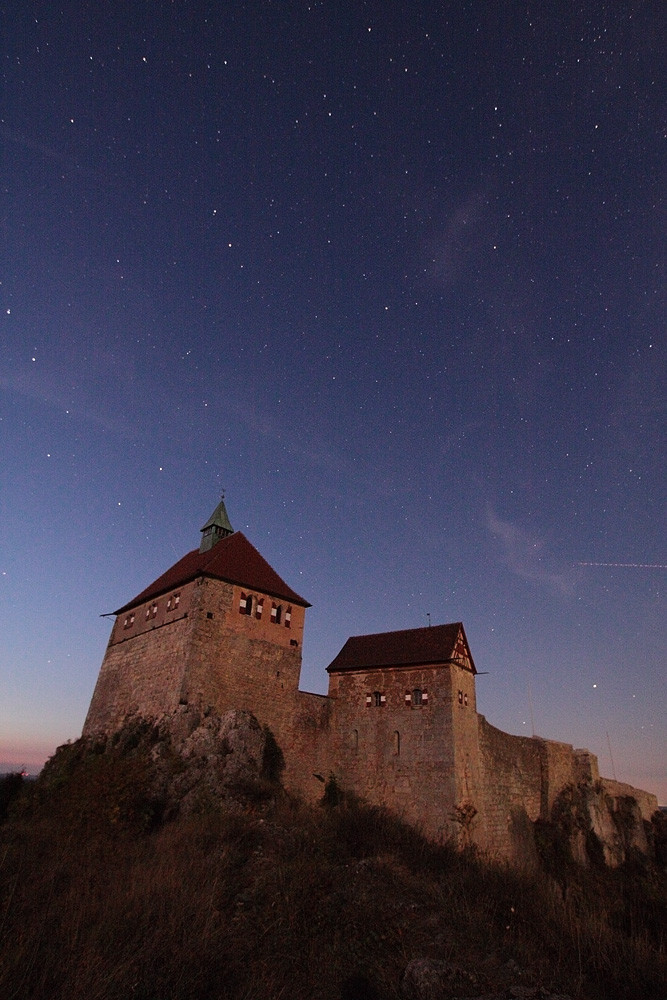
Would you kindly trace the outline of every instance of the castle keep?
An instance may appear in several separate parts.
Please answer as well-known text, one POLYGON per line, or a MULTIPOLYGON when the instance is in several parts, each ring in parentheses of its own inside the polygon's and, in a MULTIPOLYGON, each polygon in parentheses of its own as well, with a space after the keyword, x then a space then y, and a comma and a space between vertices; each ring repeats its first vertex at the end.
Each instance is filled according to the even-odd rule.
MULTIPOLYGON (((600 777, 594 755, 559 742, 508 735, 494 728, 476 711, 475 667, 462 622, 349 638, 329 667, 328 696, 299 691, 301 650, 307 601, 288 586, 241 532, 232 531, 223 499, 202 529, 202 542, 118 611, 83 730, 84 737, 113 733, 133 714, 156 720, 185 704, 220 713, 233 709, 250 710, 271 731, 285 758, 285 787, 312 801, 322 796, 321 776, 333 775, 339 785, 371 802, 391 809, 435 839, 452 838, 511 859, 525 858, 533 820, 551 820, 556 806, 575 794, 610 863, 619 862, 630 845, 646 851, 644 825, 658 806, 654 795, 600 777)), ((573 846, 583 857, 585 830, 573 846)))

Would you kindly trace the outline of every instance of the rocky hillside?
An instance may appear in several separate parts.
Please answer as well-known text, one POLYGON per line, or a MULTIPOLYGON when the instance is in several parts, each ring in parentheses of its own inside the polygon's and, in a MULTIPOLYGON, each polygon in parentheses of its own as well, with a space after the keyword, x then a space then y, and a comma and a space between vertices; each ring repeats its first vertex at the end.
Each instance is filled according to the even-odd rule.
POLYGON ((278 1000, 450 1000, 455 997, 649 1000, 665 994, 665 872, 638 854, 613 871, 594 863, 585 868, 573 861, 567 833, 556 828, 538 830, 543 869, 524 874, 428 842, 392 817, 342 796, 333 781, 323 783, 323 805, 311 809, 285 795, 280 783, 281 753, 250 713, 202 716, 186 707, 154 724, 134 719, 109 742, 79 742, 60 748, 35 784, 8 783, 0 797, 6 817, 0 828, 0 996, 29 1000, 278 1000))

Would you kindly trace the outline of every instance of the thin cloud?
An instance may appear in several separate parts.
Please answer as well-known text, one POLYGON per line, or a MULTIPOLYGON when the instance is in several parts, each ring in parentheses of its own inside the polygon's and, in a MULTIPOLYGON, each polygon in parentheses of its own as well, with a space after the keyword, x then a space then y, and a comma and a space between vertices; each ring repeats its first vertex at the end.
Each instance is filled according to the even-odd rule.
POLYGON ((557 572, 549 567, 550 558, 543 539, 508 521, 501 519, 489 505, 487 509, 487 527, 498 543, 505 564, 514 573, 523 579, 545 585, 562 594, 571 594, 573 585, 571 574, 566 572, 557 572))

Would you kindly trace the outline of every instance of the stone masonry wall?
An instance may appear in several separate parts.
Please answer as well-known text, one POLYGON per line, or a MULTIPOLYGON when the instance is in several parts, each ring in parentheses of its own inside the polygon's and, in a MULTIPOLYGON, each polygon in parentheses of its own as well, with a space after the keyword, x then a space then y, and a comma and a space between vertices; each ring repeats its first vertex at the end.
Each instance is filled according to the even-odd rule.
POLYGON ((291 732, 300 672, 304 609, 299 606, 292 606, 290 627, 272 622, 268 612, 273 600, 264 594, 264 610, 261 618, 240 613, 241 602, 248 594, 243 588, 215 579, 202 578, 197 589, 197 606, 194 612, 195 623, 182 694, 183 699, 204 709, 209 706, 219 712, 233 708, 251 711, 263 725, 268 725, 278 742, 291 732))
POLYGON ((306 801, 313 802, 321 800, 324 790, 324 783, 336 769, 331 750, 333 708, 332 701, 328 696, 297 691, 290 726, 282 730, 278 739, 285 758, 284 784, 289 790, 302 796, 306 801))
POLYGON ((332 700, 331 753, 336 776, 343 786, 351 789, 371 803, 388 807, 435 839, 447 838, 453 833, 452 816, 456 804, 455 755, 452 734, 453 703, 458 695, 452 692, 452 667, 440 666, 331 673, 329 693, 332 700), (422 704, 414 704, 414 690, 422 691, 422 704))
POLYGON ((194 591, 191 583, 156 600, 144 603, 130 613, 118 616, 112 631, 83 730, 83 736, 112 731, 120 726, 126 715, 138 712, 147 716, 156 716, 173 710, 179 703, 185 667, 193 631, 192 603, 194 591))
POLYGON ((489 853, 518 860, 525 860, 525 856, 532 848, 532 831, 528 823, 541 816, 543 769, 543 755, 540 740, 509 735, 490 725, 482 715, 478 715, 481 776, 480 796, 477 805, 480 815, 480 822, 475 838, 476 843, 489 853))

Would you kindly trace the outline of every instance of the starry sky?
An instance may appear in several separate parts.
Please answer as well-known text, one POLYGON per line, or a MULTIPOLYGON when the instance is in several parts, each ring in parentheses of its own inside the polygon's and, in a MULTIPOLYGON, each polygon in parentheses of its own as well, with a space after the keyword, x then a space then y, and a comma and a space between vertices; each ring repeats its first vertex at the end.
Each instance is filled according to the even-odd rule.
POLYGON ((292 587, 308 599, 302 688, 326 691, 326 667, 350 635, 463 620, 478 670, 478 709, 499 729, 586 746, 599 756, 601 772, 654 791, 666 803, 664 445, 664 252, 661 4, 654 2, 403 2, 251 0, 98 3, 6 0, 2 6, 0 121, 2 211, 0 310, 0 769, 25 764, 34 771, 59 743, 79 736, 111 628, 107 614, 127 601, 199 542, 199 532, 224 490, 229 516, 292 587))

